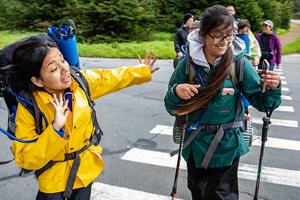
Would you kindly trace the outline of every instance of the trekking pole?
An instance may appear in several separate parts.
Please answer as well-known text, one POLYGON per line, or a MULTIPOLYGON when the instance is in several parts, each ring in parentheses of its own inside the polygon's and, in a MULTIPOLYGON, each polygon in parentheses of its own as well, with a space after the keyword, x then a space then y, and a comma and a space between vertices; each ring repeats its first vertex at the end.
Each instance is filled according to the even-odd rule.
POLYGON ((256 182, 256 186, 255 191, 254 200, 258 200, 258 196, 260 181, 261 174, 262 162, 263 157, 264 153, 265 143, 267 140, 267 136, 269 128, 269 126, 271 123, 270 119, 275 106, 275 102, 271 111, 268 111, 265 106, 266 113, 266 117, 263 117, 262 135, 261 138, 261 145, 259 161, 257 176, 256 182))
MULTIPOLYGON (((186 129, 187 123, 185 123, 183 127, 182 134, 179 146, 177 162, 177 164, 176 168, 174 181, 171 195, 172 196, 172 200, 174 200, 177 194, 177 187, 179 174, 181 158, 181 152, 182 148, 185 138, 186 129)), ((186 122, 188 122, 188 114, 186 117, 186 122)))

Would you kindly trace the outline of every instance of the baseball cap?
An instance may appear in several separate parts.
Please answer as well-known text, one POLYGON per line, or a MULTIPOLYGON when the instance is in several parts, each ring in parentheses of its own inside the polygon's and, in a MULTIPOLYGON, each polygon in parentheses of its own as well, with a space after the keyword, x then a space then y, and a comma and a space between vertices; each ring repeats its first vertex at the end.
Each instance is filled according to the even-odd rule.
POLYGON ((273 29, 273 22, 270 20, 266 20, 261 24, 265 24, 269 26, 273 29))

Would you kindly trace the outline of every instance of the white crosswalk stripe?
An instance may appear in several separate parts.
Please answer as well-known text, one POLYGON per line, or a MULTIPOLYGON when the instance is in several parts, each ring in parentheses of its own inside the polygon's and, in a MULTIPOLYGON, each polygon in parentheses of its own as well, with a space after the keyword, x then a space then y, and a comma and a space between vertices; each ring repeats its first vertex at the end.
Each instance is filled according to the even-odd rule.
MULTIPOLYGON (((177 156, 170 157, 169 153, 158 152, 149 150, 145 150, 136 148, 133 148, 126 153, 122 158, 124 160, 146 164, 171 168, 175 168, 176 166, 177 156)), ((291 186, 296 187, 300 187, 300 171, 277 168, 271 167, 262 167, 262 174, 261 181, 264 182, 291 186)), ((243 163, 239 163, 239 178, 243 179, 252 180, 256 180, 257 172, 257 166, 243 163)), ((180 168, 182 169, 186 169, 186 163, 183 161, 180 168)))
MULTIPOLYGON (((280 112, 294 112, 294 107, 290 106, 280 106, 276 109, 275 110, 275 111, 280 112)), ((251 109, 256 109, 251 106, 248 107, 251 109)))
POLYGON ((287 82, 285 81, 281 81, 282 86, 283 85, 287 85, 287 82))
MULTIPOLYGON (((123 187, 119 187, 107 184, 96 182, 92 185, 91 199, 94 200, 145 200, 169 200, 172 198, 171 197, 155 194, 145 192, 131 189, 123 187)), ((176 198, 176 200, 180 200, 182 199, 176 198)))
POLYGON ((283 100, 287 100, 291 101, 292 99, 292 97, 291 96, 281 95, 281 99, 283 100))
POLYGON ((282 80, 283 80, 287 79, 283 76, 280 76, 281 81, 282 80))
MULTIPOLYGON (((279 119, 271 118, 272 126, 276 126, 291 127, 298 128, 298 121, 292 120, 287 120, 279 119)), ((258 124, 262 124, 262 122, 263 122, 261 118, 259 118, 253 117, 252 121, 254 122, 252 123, 258 124)))
MULTIPOLYGON (((266 148, 267 147, 283 149, 300 151, 300 141, 298 141, 283 139, 268 137, 268 142, 265 143, 266 148)), ((172 135, 173 127, 171 126, 160 125, 156 125, 150 132, 152 134, 167 135, 171 136, 172 135)), ((261 144, 260 137, 256 136, 255 135, 252 146, 260 146, 261 144)))
POLYGON ((286 87, 282 87, 281 90, 285 92, 288 92, 289 90, 290 89, 286 87))

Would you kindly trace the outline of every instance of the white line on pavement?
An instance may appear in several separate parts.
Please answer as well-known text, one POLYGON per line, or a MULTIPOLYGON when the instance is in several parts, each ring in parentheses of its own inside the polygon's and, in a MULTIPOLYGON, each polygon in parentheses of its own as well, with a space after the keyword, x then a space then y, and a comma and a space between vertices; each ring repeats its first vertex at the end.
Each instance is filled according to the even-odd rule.
POLYGON ((289 91, 289 88, 285 87, 281 87, 281 90, 287 92, 289 91))
POLYGON ((292 97, 291 96, 281 95, 282 100, 292 100, 292 97))
MULTIPOLYGON (((133 148, 124 154, 121 160, 124 160, 147 164, 172 168, 176 167, 177 156, 170 157, 168 153, 133 148)), ((300 171, 269 167, 262 167, 262 172, 261 181, 265 182, 270 183, 285 185, 296 187, 300 187, 300 171)), ((256 180, 257 172, 257 165, 252 165, 248 164, 240 163, 239 168, 239 178, 250 180, 256 180)), ((186 162, 182 161, 181 164, 181 169, 186 169, 186 162)))
POLYGON ((287 82, 285 81, 281 81, 282 86, 283 85, 287 85, 287 82))
MULTIPOLYGON (((155 194, 150 193, 137 190, 130 189, 128 188, 115 186, 98 182, 94 182, 92 186, 91 199, 96 200, 126 200, 124 199, 133 200, 169 200, 172 198, 171 197, 155 194)), ((176 198, 176 200, 182 200, 177 198, 176 198)))
MULTIPOLYGON (((283 112, 294 112, 294 110, 293 106, 280 106, 274 111, 283 112)), ((256 109, 251 106, 249 106, 249 108, 254 109, 256 109)))
POLYGON ((283 76, 280 76, 281 81, 282 80, 283 80, 287 79, 283 76))
MULTIPOLYGON (((292 127, 297 128, 298 126, 298 121, 291 120, 287 120, 277 119, 271 118, 271 122, 272 122, 271 126, 277 126, 292 127)), ((252 117, 252 122, 258 124, 262 124, 262 122, 263 122, 261 118, 252 117)))
MULTIPOLYGON (((266 143, 265 144, 266 147, 275 148, 284 149, 289 150, 300 151, 300 141, 292 140, 283 139, 268 137, 268 139, 266 143)), ((254 136, 254 139, 252 145, 257 146, 261 146, 261 137, 257 136, 254 136)))
MULTIPOLYGON (((265 143, 266 148, 267 147, 283 149, 289 150, 293 150, 300 151, 300 141, 291 140, 268 137, 268 142, 265 143)), ((168 135, 172 135, 172 128, 174 127, 162 125, 156 125, 150 132, 150 133, 155 134, 168 135)), ((255 146, 259 146, 261 145, 261 141, 259 136, 254 136, 253 145, 255 146)))

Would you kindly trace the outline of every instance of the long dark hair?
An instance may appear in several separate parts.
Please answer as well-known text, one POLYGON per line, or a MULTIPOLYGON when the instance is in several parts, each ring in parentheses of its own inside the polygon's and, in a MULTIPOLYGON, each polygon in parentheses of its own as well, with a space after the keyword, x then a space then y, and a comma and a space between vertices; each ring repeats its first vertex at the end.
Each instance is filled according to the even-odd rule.
POLYGON ((14 90, 19 91, 23 90, 27 92, 32 92, 40 88, 34 85, 31 80, 32 77, 40 77, 40 72, 42 65, 44 59, 46 55, 51 47, 57 47, 56 43, 50 38, 44 34, 40 34, 40 35, 28 37, 19 41, 14 44, 11 56, 11 62, 9 68, 4 72, 5 76, 6 82, 12 86, 14 90))
MULTIPOLYGON (((221 88, 229 72, 230 72, 233 58, 233 54, 232 50, 229 46, 225 53, 222 57, 220 65, 212 74, 208 82, 207 87, 201 87, 197 95, 189 101, 176 110, 177 115, 183 115, 195 111, 208 105, 208 104, 221 88)), ((206 9, 200 19, 200 26, 199 37, 205 38, 209 32, 214 29, 218 27, 223 27, 224 29, 231 26, 233 27, 234 20, 225 7, 220 5, 216 5, 206 9)))

